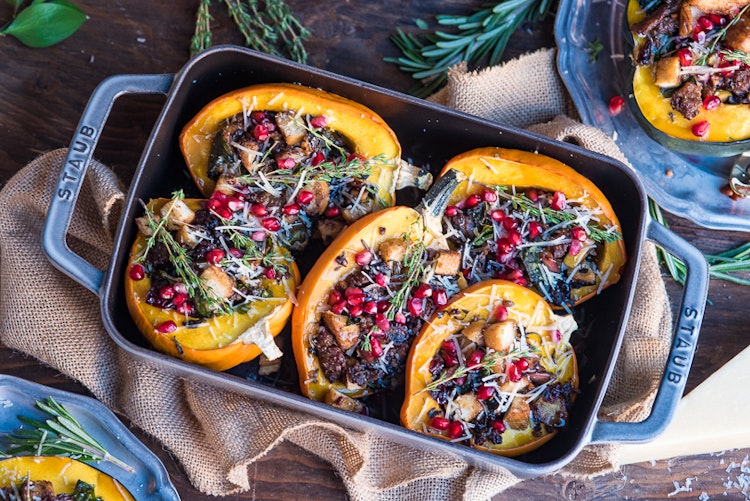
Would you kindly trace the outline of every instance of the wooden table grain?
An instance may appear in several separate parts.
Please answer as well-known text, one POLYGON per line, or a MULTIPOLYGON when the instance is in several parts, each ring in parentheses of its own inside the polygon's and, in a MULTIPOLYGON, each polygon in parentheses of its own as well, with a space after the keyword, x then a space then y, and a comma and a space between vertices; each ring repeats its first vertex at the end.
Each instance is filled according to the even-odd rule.
MULTIPOLYGON (((40 153, 67 145, 89 97, 96 85, 108 76, 126 73, 175 73, 189 60, 189 45, 198 1, 155 2, 144 0, 74 0, 90 17, 78 33, 59 45, 44 49, 30 49, 7 37, 0 37, 0 182, 4 182, 40 153)), ((392 65, 382 62, 383 57, 399 54, 389 39, 396 27, 411 28, 417 18, 433 22, 435 13, 465 13, 481 6, 482 1, 436 0, 395 1, 331 0, 324 2, 289 1, 291 8, 313 32, 307 43, 310 65, 405 93, 412 85, 412 79, 392 65)), ((584 481, 553 475, 522 482, 496 499, 698 499, 702 492, 714 499, 745 499, 738 481, 739 469, 729 465, 743 462, 750 450, 731 450, 720 456, 711 454, 625 466, 621 471, 584 481), (692 491, 678 492, 689 482, 692 491)), ((294 446, 282 444, 251 467, 251 490, 232 499, 279 500, 302 499, 346 499, 348 494, 330 464, 294 446)), ((747 345, 746 309, 750 299, 750 288, 713 280, 696 357, 688 382, 689 391, 747 345)), ((158 97, 127 96, 117 101, 95 155, 127 181, 132 174, 164 100, 158 97)), ((0 371, 59 388, 85 394, 87 390, 61 374, 20 353, 0 345, 0 371)), ((680 218, 668 217, 672 229, 705 252, 717 252, 746 241, 745 233, 709 231, 680 218)), ((525 26, 513 36, 505 59, 542 47, 553 47, 552 16, 546 22, 525 26)), ((184 500, 210 499, 192 486, 179 463, 157 442, 134 428, 135 432, 163 461, 184 500)), ((214 43, 242 43, 221 3, 214 1, 214 43)), ((668 281, 669 294, 675 301, 680 297, 680 287, 668 281)), ((0 21, 10 18, 10 6, 0 2, 0 21)))

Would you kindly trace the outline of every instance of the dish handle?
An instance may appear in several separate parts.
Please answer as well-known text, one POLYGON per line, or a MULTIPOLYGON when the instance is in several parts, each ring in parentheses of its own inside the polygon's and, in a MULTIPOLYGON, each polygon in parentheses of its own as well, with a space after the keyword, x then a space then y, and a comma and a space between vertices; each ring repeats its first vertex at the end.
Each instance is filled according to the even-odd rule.
POLYGON ((66 235, 71 222, 74 207, 82 186, 85 174, 105 124, 116 99, 126 94, 168 94, 175 75, 169 74, 158 75, 119 75, 110 77, 100 83, 91 96, 73 136, 63 168, 49 207, 42 238, 43 248, 45 253, 54 266, 98 295, 102 285, 104 272, 71 250, 66 241, 66 235))
POLYGON ((646 442, 653 439, 665 430, 671 420, 677 405, 682 397, 696 349, 708 293, 709 274, 708 263, 700 251, 660 223, 651 219, 647 229, 646 238, 673 254, 686 264, 687 272, 678 316, 675 327, 672 344, 660 385, 650 415, 642 422, 610 422, 596 421, 592 430, 591 443, 612 442, 646 442))

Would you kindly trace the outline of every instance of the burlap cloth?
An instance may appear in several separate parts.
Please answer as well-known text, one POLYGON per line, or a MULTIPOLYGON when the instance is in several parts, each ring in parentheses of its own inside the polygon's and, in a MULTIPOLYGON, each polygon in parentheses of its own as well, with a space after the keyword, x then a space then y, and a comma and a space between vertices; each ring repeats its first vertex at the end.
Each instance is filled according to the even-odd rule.
MULTIPOLYGON (((109 339, 100 320, 99 298, 51 266, 43 253, 40 238, 41 228, 66 152, 61 149, 40 156, 15 175, 0 193, 0 342, 37 359, 81 382, 101 401, 162 442, 182 464, 195 488, 211 495, 227 495, 251 489, 248 467, 285 439, 329 461, 340 475, 352 499, 486 499, 519 482, 512 474, 491 473, 471 467, 457 459, 411 449, 367 433, 352 431, 313 417, 200 384, 164 375, 132 359, 109 339)), ((447 105, 506 124, 533 127, 537 132, 623 159, 610 137, 561 115, 572 112, 555 70, 553 50, 544 50, 475 74, 456 67, 451 73, 449 86, 434 98, 447 105)), ((648 413, 672 337, 670 307, 652 244, 645 245, 637 294, 615 376, 600 415, 602 419, 641 420, 648 413)), ((78 203, 69 236, 71 248, 98 267, 106 268, 111 250, 112 234, 123 199, 120 182, 106 166, 93 161, 78 203)), ((617 469, 617 445, 589 445, 561 474, 588 476, 617 469)))

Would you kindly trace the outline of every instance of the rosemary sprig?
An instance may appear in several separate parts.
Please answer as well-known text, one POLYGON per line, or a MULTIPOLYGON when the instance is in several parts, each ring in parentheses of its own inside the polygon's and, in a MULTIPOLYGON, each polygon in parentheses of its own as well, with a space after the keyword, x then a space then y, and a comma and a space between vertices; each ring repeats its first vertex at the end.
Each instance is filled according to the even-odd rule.
MULTIPOLYGON (((718 254, 710 254, 704 255, 709 265, 709 277, 722 280, 740 285, 750 285, 750 279, 737 274, 744 273, 750 273, 750 241, 718 254)), ((684 286, 687 273, 687 269, 684 263, 678 258, 658 247, 657 252, 661 260, 665 265, 671 277, 678 283, 684 286)), ((652 219, 668 227, 660 208, 653 200, 649 199, 649 209, 652 219)))
MULTIPOLYGON (((486 59, 489 65, 496 65, 500 60, 511 36, 523 23, 543 20, 547 15, 552 4, 551 0, 504 0, 484 6, 471 15, 436 15, 436 21, 442 27, 455 28, 456 32, 446 32, 439 29, 428 33, 419 38, 400 29, 390 38, 402 53, 402 57, 385 57, 384 61, 396 64, 420 83, 411 93, 419 97, 426 97, 445 85, 447 78, 447 70, 459 62, 466 62, 470 67, 486 59)), ((420 22, 417 27, 424 27, 426 23, 420 22)))
POLYGON ((410 243, 406 250, 405 256, 403 261, 406 277, 390 301, 390 306, 386 312, 386 316, 389 320, 393 320, 395 314, 403 308, 405 304, 410 292, 419 281, 421 277, 425 272, 422 262, 423 255, 426 251, 426 247, 423 240, 419 239, 410 243))
POLYGON ((737 62, 750 65, 750 54, 746 52, 739 50, 732 50, 724 49, 719 52, 723 55, 725 61, 732 62, 737 62))
POLYGON ((714 51, 719 41, 723 40, 729 28, 738 22, 745 12, 750 8, 750 3, 741 9, 738 14, 717 31, 713 39, 703 55, 697 59, 696 64, 700 66, 706 65, 709 57, 714 51))
MULTIPOLYGON (((514 208, 527 212, 536 217, 540 217, 544 216, 545 220, 553 224, 558 224, 575 220, 576 216, 571 213, 546 207, 541 207, 522 193, 513 193, 509 192, 509 188, 504 186, 497 186, 498 195, 510 201, 514 208)), ((595 242, 611 242, 616 241, 622 238, 620 231, 610 231, 595 224, 587 224, 587 230, 589 235, 595 242)))
MULTIPOLYGON (((245 45, 250 48, 303 63, 307 63, 307 53, 303 43, 311 32, 298 21, 284 0, 223 0, 229 14, 244 39, 245 45)), ((210 23, 213 18, 210 13, 211 0, 200 0, 196 16, 196 25, 194 34, 191 40, 191 55, 194 55, 211 46, 212 38, 210 23)))
POLYGON ((27 454, 64 456, 88 462, 96 462, 105 461, 116 465, 129 472, 135 472, 134 468, 108 453, 104 447, 86 431, 64 406, 55 401, 51 396, 43 401, 36 401, 36 407, 50 417, 40 421, 24 416, 18 416, 19 420, 32 428, 30 429, 20 428, 9 435, 7 455, 27 454))

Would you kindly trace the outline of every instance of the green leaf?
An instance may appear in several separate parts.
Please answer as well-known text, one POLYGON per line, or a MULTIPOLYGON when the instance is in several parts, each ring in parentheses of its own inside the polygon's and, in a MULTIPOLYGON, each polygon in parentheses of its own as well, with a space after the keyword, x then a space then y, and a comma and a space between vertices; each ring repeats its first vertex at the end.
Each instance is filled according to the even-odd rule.
POLYGON ((71 35, 86 21, 87 17, 79 8, 65 0, 54 0, 50 2, 35 3, 22 10, 17 16, 0 34, 10 35, 15 37, 27 46, 36 48, 47 47, 62 41, 71 35))

